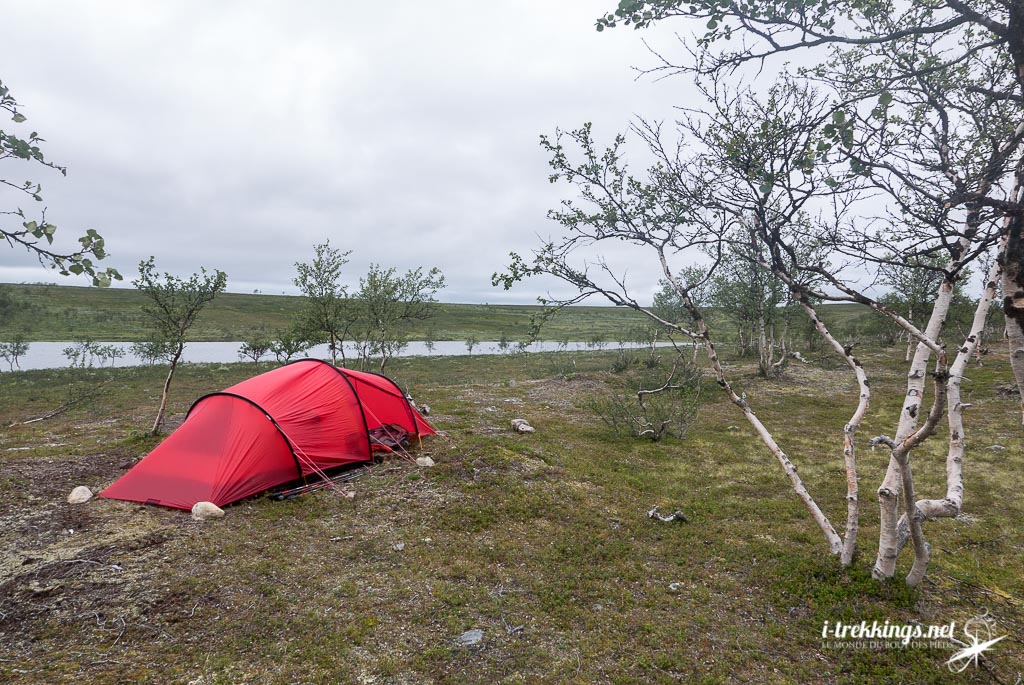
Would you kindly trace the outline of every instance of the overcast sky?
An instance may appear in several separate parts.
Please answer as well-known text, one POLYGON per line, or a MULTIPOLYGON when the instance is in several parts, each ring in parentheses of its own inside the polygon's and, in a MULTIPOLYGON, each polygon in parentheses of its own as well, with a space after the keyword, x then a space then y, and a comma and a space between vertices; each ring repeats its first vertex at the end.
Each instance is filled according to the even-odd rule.
MULTIPOLYGON (((313 245, 325 240, 352 253, 348 280, 354 284, 371 261, 401 268, 440 266, 448 279, 443 301, 530 303, 553 283, 529 283, 509 293, 490 287, 490 275, 505 266, 510 250, 526 252, 558 228, 544 215, 572 190, 548 184, 547 158, 537 143, 540 134, 592 121, 602 141, 625 129, 635 115, 671 119, 673 105, 692 105, 693 93, 685 79, 637 79, 633 67, 653 63, 642 38, 662 49, 676 49, 669 27, 640 33, 628 28, 596 33, 594 18, 615 5, 614 0, 446 2, 51 2, 46 0, 5 5, 1 77, 30 117, 25 126, 43 135, 48 158, 68 167, 68 177, 25 165, 18 176, 42 181, 48 215, 67 242, 93 227, 105 237, 112 264, 131 281, 139 260, 155 254, 158 268, 185 275, 203 267, 224 269, 234 292, 293 293, 294 262, 311 258, 313 245)), ((0 281, 82 283, 41 268, 25 252, 0 248, 0 281)), ((640 291, 653 291, 657 275, 627 255, 610 255, 640 291)), ((9 162, 3 177, 16 176, 9 162)))

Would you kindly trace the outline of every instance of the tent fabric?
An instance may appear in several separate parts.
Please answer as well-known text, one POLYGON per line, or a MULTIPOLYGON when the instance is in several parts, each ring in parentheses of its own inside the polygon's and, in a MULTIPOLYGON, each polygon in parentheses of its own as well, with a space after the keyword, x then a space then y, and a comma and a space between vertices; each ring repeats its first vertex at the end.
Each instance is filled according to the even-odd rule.
POLYGON ((191 408, 183 424, 134 467, 101 493, 102 497, 155 504, 188 510, 199 500, 223 506, 284 483, 328 469, 373 459, 369 430, 396 423, 414 436, 433 435, 434 429, 419 415, 393 381, 380 375, 339 368, 320 360, 306 359, 286 365, 198 399, 191 408))

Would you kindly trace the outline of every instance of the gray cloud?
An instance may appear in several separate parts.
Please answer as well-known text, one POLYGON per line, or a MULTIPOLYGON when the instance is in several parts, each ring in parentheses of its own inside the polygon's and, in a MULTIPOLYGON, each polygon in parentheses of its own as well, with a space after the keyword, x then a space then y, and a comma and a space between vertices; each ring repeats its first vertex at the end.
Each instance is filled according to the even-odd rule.
MULTIPOLYGON (((202 266, 224 269, 233 291, 292 292, 293 262, 309 258, 314 243, 326 240, 352 252, 351 283, 371 261, 399 267, 439 266, 450 285, 443 298, 450 301, 529 302, 554 284, 535 283, 506 294, 489 286, 491 273, 502 268, 510 250, 527 251, 555 228, 544 216, 569 190, 547 184, 547 160, 537 144, 539 134, 592 121, 604 139, 626 128, 634 113, 671 119, 673 105, 693 103, 685 80, 636 80, 631 65, 652 63, 639 34, 629 28, 597 34, 592 20, 615 2, 506 2, 258 3, 37 2, 6 7, 2 78, 23 105, 31 127, 47 138, 47 155, 69 168, 68 178, 32 172, 43 184, 50 217, 68 239, 91 227, 105 235, 114 265, 130 280, 140 259, 156 254, 158 268, 185 273, 202 266)), ((0 281, 56 280, 22 252, 0 249, 0 281)), ((657 279, 643 261, 624 253, 612 256, 642 291, 650 291, 657 279)), ((646 32, 644 38, 671 46, 670 34, 646 32)))

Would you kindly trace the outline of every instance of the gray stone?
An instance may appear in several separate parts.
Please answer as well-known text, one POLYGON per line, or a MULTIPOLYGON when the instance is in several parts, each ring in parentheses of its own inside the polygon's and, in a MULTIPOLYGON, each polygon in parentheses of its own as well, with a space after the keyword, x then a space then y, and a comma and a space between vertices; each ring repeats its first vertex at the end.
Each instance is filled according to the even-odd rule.
POLYGON ((511 422, 511 426, 514 431, 520 433, 532 433, 536 430, 524 419, 513 419, 511 422))
POLYGON ((70 504, 79 504, 87 502, 93 497, 93 492, 85 485, 75 487, 68 496, 67 501, 70 504))
POLYGON ((204 501, 202 502, 197 502, 193 507, 191 511, 193 519, 201 521, 211 518, 218 518, 224 516, 224 511, 212 502, 204 501))
POLYGON ((457 638, 456 643, 461 646, 470 646, 478 644, 482 641, 484 633, 482 629, 475 629, 467 631, 457 638))

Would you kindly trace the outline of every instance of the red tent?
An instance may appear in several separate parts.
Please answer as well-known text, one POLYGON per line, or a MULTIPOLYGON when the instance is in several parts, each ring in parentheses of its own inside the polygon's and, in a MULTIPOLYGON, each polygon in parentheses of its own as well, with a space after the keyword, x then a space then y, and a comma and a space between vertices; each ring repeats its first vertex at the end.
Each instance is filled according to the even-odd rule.
POLYGON ((401 425, 412 437, 432 434, 436 431, 419 415, 396 384, 384 376, 338 368, 321 360, 303 359, 198 399, 191 407, 184 423, 140 462, 101 493, 102 497, 163 505, 187 510, 201 500, 222 506, 316 472, 374 458, 369 431, 391 424, 401 425))

